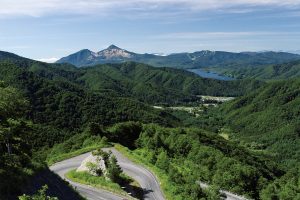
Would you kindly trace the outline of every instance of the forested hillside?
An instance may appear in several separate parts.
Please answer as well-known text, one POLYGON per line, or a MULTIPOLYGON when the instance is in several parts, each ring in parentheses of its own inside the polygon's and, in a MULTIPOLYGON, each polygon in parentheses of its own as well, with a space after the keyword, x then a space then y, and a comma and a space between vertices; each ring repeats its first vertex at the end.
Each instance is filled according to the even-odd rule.
MULTIPOLYGON (((136 150, 136 153, 167 173, 171 182, 170 183, 169 191, 180 197, 179 199, 199 199, 206 196, 193 184, 196 181, 203 181, 219 188, 225 189, 252 198, 258 199, 260 191, 265 187, 265 184, 282 175, 282 171, 276 169, 276 164, 269 160, 257 154, 252 153, 240 147, 233 143, 227 141, 206 131, 195 129, 167 129, 152 125, 145 126, 137 142, 140 149, 136 150)), ((208 199, 214 199, 210 196, 205 198, 208 199)))
POLYGON ((232 68, 234 69, 226 68, 216 70, 219 71, 223 73, 240 79, 245 78, 251 78, 264 80, 281 79, 281 80, 295 78, 299 78, 300 76, 300 62, 299 60, 297 61, 289 62, 280 64, 255 67, 255 66, 240 68, 232 68))
POLYGON ((239 96, 245 93, 247 93, 264 84, 262 82, 249 80, 237 81, 222 81, 211 79, 205 79, 187 71, 167 68, 156 68, 143 64, 131 62, 119 64, 112 64, 100 65, 88 68, 82 68, 78 71, 82 74, 77 80, 84 81, 84 84, 95 91, 99 91, 108 90, 113 91, 120 95, 128 95, 148 103, 170 103, 168 104, 182 103, 196 100, 196 95, 231 96, 239 96))
POLYGON ((68 71, 62 71, 54 66, 49 65, 21 58, 20 60, 15 60, 3 61, 0 65, 0 79, 2 80, 0 90, 0 146, 1 150, 0 175, 1 180, 7 180, 0 183, 0 199, 15 199, 17 195, 20 195, 26 184, 28 178, 36 172, 39 166, 43 166, 48 152, 53 146, 66 140, 76 134, 81 132, 93 122, 105 126, 124 121, 138 121, 146 123, 152 122, 161 124, 167 126, 175 126, 181 124, 177 118, 166 112, 155 109, 137 100, 120 96, 111 96, 104 93, 94 92, 75 80, 76 73, 71 72, 74 67, 64 66, 68 71), (51 76, 42 75, 43 71, 51 72, 51 76))
POLYGON ((270 199, 274 193, 280 200, 297 193, 297 176, 291 179, 297 173, 299 162, 299 108, 300 80, 265 83, 251 80, 229 81, 220 81, 209 79, 204 79, 185 71, 167 68, 156 68, 143 64, 130 62, 119 64, 109 64, 79 69, 71 65, 61 64, 48 64, 17 57, 19 58, 0 62, 0 80, 4 80, 0 88, 0 112, 1 154, 0 177, 9 181, 1 184, 1 195, 6 197, 18 194, 27 178, 36 171, 37 166, 43 165, 45 161, 54 162, 69 154, 87 147, 91 148, 111 142, 117 142, 129 148, 145 162, 158 168, 170 186, 165 189, 171 196, 180 199, 197 199, 201 198, 212 199, 219 195, 216 191, 202 191, 195 181, 203 181, 214 186, 256 199, 270 199), (188 102, 197 102, 197 94, 236 96, 244 94, 244 96, 215 108, 205 108, 200 115, 196 117, 187 113, 154 109, 153 104, 184 104, 188 102), (229 141, 215 134, 221 132, 226 127, 229 141), (199 128, 186 128, 186 126, 196 126, 199 128), (203 130, 205 128, 216 133, 203 130))
POLYGON ((0 200, 300 200, 300 0, 0 0, 0 200))
POLYGON ((157 68, 147 65, 139 63, 129 62, 118 64, 108 64, 79 69, 69 64, 47 64, 19 57, 15 60, 8 56, 6 52, 0 52, 3 56, 0 59, 4 61, 11 66, 2 66, 0 78, 14 84, 21 84, 15 81, 16 73, 22 73, 41 79, 49 81, 62 82, 65 84, 80 86, 79 87, 109 96, 126 97, 133 98, 146 103, 153 104, 175 104, 189 102, 197 100, 196 95, 229 96, 239 96, 260 87, 264 83, 253 80, 223 81, 211 79, 204 79, 188 71, 168 68, 157 68))
POLYGON ((26 179, 25 178, 31 174, 34 168, 31 161, 31 150, 28 138, 29 133, 31 129, 29 121, 24 120, 24 114, 26 110, 29 105, 25 98, 21 95, 19 91, 14 88, 9 87, 2 82, 0 82, 0 181, 0 199, 4 199, 8 198, 12 194, 19 193, 21 188, 19 186, 23 184, 26 179))
MULTIPOLYGON (((29 68, 23 68, 11 63, 2 63, 0 69, 1 73, 0 78, 6 82, 20 89, 30 102, 30 110, 26 115, 36 123, 52 125, 58 128, 74 130, 91 121, 96 121, 102 124, 112 124, 119 121, 138 120, 146 122, 161 122, 166 125, 176 123, 176 119, 161 111, 155 110, 149 106, 135 100, 122 97, 112 97, 108 96, 104 93, 94 93, 78 83, 69 81, 68 78, 72 79, 72 73, 65 75, 68 77, 58 75, 51 77, 42 76, 37 72, 33 72, 43 66, 34 65, 29 68)), ((45 68, 55 75, 56 71, 51 71, 51 68, 45 68)), ((58 74, 66 71, 58 71, 58 74)))
POLYGON ((261 198, 265 199, 298 199, 300 191, 299 179, 300 147, 300 112, 299 114, 300 106, 300 80, 281 81, 272 82, 254 92, 227 103, 213 112, 221 112, 223 116, 222 123, 217 123, 225 127, 226 133, 230 139, 239 142, 240 144, 253 151, 265 154, 281 165, 288 173, 283 177, 277 180, 262 191, 261 198))
POLYGON ((300 161, 300 137, 299 133, 300 123, 299 119, 300 101, 300 80, 293 80, 289 81, 279 81, 271 83, 260 89, 250 94, 228 103, 222 107, 227 125, 232 129, 234 137, 240 138, 249 143, 251 148, 264 151, 271 152, 273 157, 284 166, 290 167, 299 165, 300 161))
MULTIPOLYGON (((258 199, 262 190, 266 188, 267 184, 282 177, 285 172, 278 168, 277 164, 263 155, 249 151, 233 142, 224 139, 211 132, 200 129, 192 128, 166 128, 153 124, 143 124, 135 122, 125 122, 116 124, 103 130, 94 132, 92 136, 85 133, 78 134, 63 143, 56 145, 52 152, 55 155, 74 149, 81 148, 93 137, 93 140, 98 140, 102 138, 106 138, 111 141, 121 144, 129 148, 136 159, 158 170, 159 175, 163 177, 161 185, 166 193, 168 199, 192 200, 205 199, 218 199, 219 195, 217 189, 222 188, 248 197, 258 199), (210 184, 214 189, 207 191, 201 189, 197 181, 201 181, 210 184)), ((269 198, 271 194, 265 193, 269 198)))

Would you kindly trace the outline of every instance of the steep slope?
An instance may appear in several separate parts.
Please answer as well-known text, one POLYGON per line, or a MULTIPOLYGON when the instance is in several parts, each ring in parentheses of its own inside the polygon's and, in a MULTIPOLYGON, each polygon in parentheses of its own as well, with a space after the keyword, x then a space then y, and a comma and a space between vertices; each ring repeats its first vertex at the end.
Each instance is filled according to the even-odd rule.
POLYGON ((234 96, 238 96, 253 90, 263 84, 262 82, 248 80, 238 81, 222 81, 211 79, 204 79, 192 73, 182 70, 167 68, 156 68, 144 64, 130 62, 119 64, 112 64, 100 65, 88 68, 82 68, 79 70, 83 75, 76 80, 83 81, 85 85, 92 89, 97 91, 112 90, 120 94, 132 96, 142 101, 150 103, 166 103, 171 104, 182 103, 197 100, 196 95, 234 96))
POLYGON ((9 52, 1 51, 0 52, 0 60, 3 61, 7 60, 12 61, 25 60, 29 60, 29 59, 21 57, 15 54, 9 52))
POLYGON ((249 67, 234 69, 223 69, 223 73, 225 74, 229 74, 237 78, 252 78, 265 80, 276 79, 283 79, 296 78, 300 77, 300 60, 296 60, 298 61, 293 61, 291 62, 273 65, 262 66, 256 67, 249 67))
POLYGON ((232 137, 241 139, 250 145, 247 146, 256 150, 261 150, 272 153, 276 161, 287 167, 296 166, 300 164, 300 119, 300 80, 291 80, 289 81, 277 81, 269 84, 250 94, 223 105, 222 110, 225 116, 225 121, 227 121, 227 126, 232 129, 232 137))
POLYGON ((0 62, 9 62, 14 63, 22 67, 25 66, 29 65, 35 62, 36 61, 26 58, 20 56, 9 52, 1 51, 0 52, 0 62))
MULTIPOLYGON (((180 128, 174 129, 167 129, 152 125, 144 127, 137 142, 142 149, 136 150, 136 155, 139 155, 141 160, 146 160, 150 163, 154 164, 169 175, 170 184, 167 185, 168 190, 179 196, 173 199, 201 199, 202 195, 197 196, 193 183, 200 180, 218 187, 240 194, 245 195, 250 199, 259 199, 258 194, 261 189, 265 186, 263 182, 267 182, 278 176, 280 176, 282 172, 276 168, 276 165, 269 160, 258 154, 249 151, 237 145, 218 136, 209 133, 200 129, 184 129, 180 128)), ((220 197, 210 198, 204 197, 203 199, 221 199, 220 197)))
POLYGON ((69 56, 63 58, 57 61, 57 63, 69 63, 79 67, 107 63, 120 63, 128 61, 133 61, 148 64, 157 67, 170 67, 183 69, 207 67, 222 67, 230 68, 250 66, 259 66, 269 64, 276 64, 294 60, 300 59, 300 55, 282 52, 247 52, 235 53, 219 51, 200 51, 192 53, 180 53, 162 56, 151 54, 139 54, 128 51, 115 46, 114 44, 109 47, 99 52, 93 52, 89 50, 82 50, 69 56))
POLYGON ((108 48, 98 52, 93 52, 87 49, 85 49, 58 60, 57 63, 68 63, 72 64, 76 66, 88 66, 97 64, 112 63, 121 63, 132 59, 136 60, 133 58, 137 56, 137 54, 127 51, 118 47, 114 45, 112 45, 108 47, 108 48))
MULTIPOLYGON (((118 124, 108 129, 101 127, 115 123, 132 120, 147 123, 156 123, 167 126, 180 126, 178 119, 166 112, 156 110, 141 101, 148 102, 164 102, 174 99, 178 101, 200 93, 215 94, 241 94, 264 85, 255 81, 237 81, 227 82, 201 78, 187 71, 165 68, 156 68, 142 64, 130 62, 119 64, 111 64, 79 69, 71 65, 59 64, 48 64, 35 61, 23 61, 19 62, 6 61, 0 63, 0 79, 20 90, 22 94, 14 94, 9 100, 1 103, 2 108, 0 115, 1 127, 9 128, 1 132, 13 130, 17 136, 23 133, 30 146, 20 144, 20 137, 14 137, 14 148, 22 152, 20 158, 16 157, 11 158, 2 150, 0 156, 5 162, 0 164, 0 173, 1 179, 6 180, 0 194, 8 188, 5 184, 19 186, 19 181, 23 182, 20 178, 19 173, 14 173, 14 166, 30 173, 24 154, 30 154, 32 149, 39 150, 36 154, 41 157, 49 148, 58 143, 67 142, 55 148, 64 153, 79 150, 86 142, 99 139, 115 139, 140 148, 136 151, 143 160, 156 166, 171 183, 167 185, 170 191, 180 198, 200 199, 207 196, 195 182, 199 180, 209 182, 232 191, 247 195, 258 200, 260 191, 265 187, 267 183, 282 175, 282 171, 268 159, 245 149, 232 142, 202 130, 178 128, 170 129, 151 124, 144 126, 129 122, 129 126, 118 124), (24 113, 15 117, 20 123, 10 120, 15 115, 8 115, 4 112, 7 108, 6 104, 14 106, 10 109, 13 113, 22 108, 26 109, 24 113), (26 97, 29 107, 17 104, 13 105, 10 99, 23 101, 22 95, 26 97), (31 121, 26 128, 22 122, 23 118, 31 121), (5 127, 9 122, 22 127, 5 127), (140 126, 139 130, 144 130, 139 135, 135 126, 140 126), (16 176, 17 180, 7 178, 7 176, 16 176), (80 137, 87 137, 80 144, 80 137), (25 163, 20 165, 17 161, 25 163), (8 122, 3 124, 4 119, 8 122)), ((269 84, 258 91, 224 106, 223 111, 228 114, 228 126, 235 130, 241 130, 241 137, 245 132, 241 129, 248 126, 248 121, 244 124, 238 122, 260 110, 277 124, 273 125, 269 119, 263 121, 256 115, 254 127, 262 122, 259 132, 272 134, 270 126, 276 130, 280 126, 287 128, 294 127, 298 127, 299 103, 299 81, 269 84), (282 115, 282 121, 278 121, 268 113, 282 115), (246 104, 258 104, 258 108, 252 110, 246 104), (276 99, 272 100, 274 95, 276 99)), ((299 151, 298 136, 293 133, 300 133, 298 128, 290 134, 285 135, 280 132, 269 143, 263 143, 272 151, 276 153, 282 152, 282 156, 274 154, 277 159, 282 159, 290 165, 297 165, 293 161, 298 159, 299 151), (286 145, 290 145, 293 152, 288 155, 286 145), (280 139, 286 144, 276 142, 280 139), (276 145, 280 147, 280 151, 276 149, 276 145), (274 150, 272 145, 276 143, 274 150)), ((7 149, 6 140, 1 140, 1 149, 7 149)), ((257 142, 269 142, 266 135, 262 141, 256 137, 257 142)), ((0 91, 2 99, 6 94, 0 91)), ((263 147, 254 143, 254 147, 263 147)), ((249 141, 246 137, 240 138, 249 141)))
POLYGON ((85 65, 91 65, 92 63, 93 56, 93 52, 87 49, 84 49, 80 51, 70 55, 68 57, 62 58, 58 61, 56 62, 59 63, 67 63, 80 66, 85 65))
MULTIPOLYGON (((127 97, 137 99, 144 102, 154 104, 175 104, 188 102, 197 100, 196 95, 234 96, 239 96, 253 90, 263 84, 262 82, 249 80, 228 81, 224 81, 202 78, 190 72, 183 70, 167 68, 157 68, 142 64, 132 62, 128 62, 117 64, 109 64, 83 68, 77 68, 69 64, 48 64, 36 61, 17 63, 18 66, 23 66, 24 70, 31 72, 40 77, 52 80, 67 81, 92 90, 107 96, 127 97)), ((114 50, 116 47, 112 47, 114 50)), ((2 70, 6 70, 4 67, 2 70)))
POLYGON ((28 117, 35 123, 49 125, 58 128, 70 130, 81 128, 89 122, 95 122, 103 124, 112 124, 121 121, 142 121, 147 122, 151 121, 160 123, 159 121, 166 125, 176 124, 178 120, 167 113, 156 110, 145 104, 131 98, 117 97, 111 97, 103 93, 95 93, 74 80, 79 75, 75 72, 58 70, 55 66, 39 63, 25 67, 21 67, 12 63, 0 63, 0 79, 13 86, 20 89, 28 99, 32 106, 28 113, 28 117))

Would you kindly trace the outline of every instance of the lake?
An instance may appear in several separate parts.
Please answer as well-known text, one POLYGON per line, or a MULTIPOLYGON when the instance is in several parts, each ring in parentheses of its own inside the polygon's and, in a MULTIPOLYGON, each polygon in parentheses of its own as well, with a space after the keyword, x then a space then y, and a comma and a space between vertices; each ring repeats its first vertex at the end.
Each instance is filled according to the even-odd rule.
POLYGON ((208 78, 220 80, 230 81, 231 80, 235 80, 234 78, 222 75, 214 72, 210 72, 202 69, 188 69, 187 71, 193 72, 194 73, 204 78, 208 78))

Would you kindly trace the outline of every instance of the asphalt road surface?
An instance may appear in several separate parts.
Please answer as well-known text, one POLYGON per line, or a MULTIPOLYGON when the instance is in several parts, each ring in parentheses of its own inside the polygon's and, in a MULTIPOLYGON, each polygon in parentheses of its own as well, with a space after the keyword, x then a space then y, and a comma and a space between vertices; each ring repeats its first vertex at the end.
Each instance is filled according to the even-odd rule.
MULTIPOLYGON (((114 148, 107 148, 103 150, 109 151, 110 150, 116 157, 121 168, 123 169, 124 173, 136 180, 140 184, 144 191, 144 199, 149 200, 164 200, 164 197, 162 193, 158 182, 155 176, 148 170, 143 167, 136 164, 131 161, 120 153, 114 148)), ((62 178, 70 182, 82 196, 90 200, 122 200, 127 198, 123 197, 104 190, 98 189, 88 186, 76 183, 66 179, 65 174, 71 170, 78 168, 83 160, 88 157, 92 153, 87 153, 82 155, 56 163, 50 167, 50 170, 57 174, 62 178)))
POLYGON ((124 156, 114 148, 103 149, 105 150, 110 150, 116 157, 120 166, 124 172, 126 174, 131 177, 138 182, 143 189, 144 191, 144 199, 147 200, 163 200, 165 199, 162 192, 160 188, 160 185, 156 177, 148 170, 141 166, 134 163, 124 156))
MULTIPOLYGON (((223 199, 228 200, 248 200, 244 197, 240 196, 236 194, 234 194, 230 192, 224 190, 220 190, 220 194, 221 194, 226 197, 223 199)), ((209 185, 203 182, 198 181, 197 183, 199 184, 201 188, 206 189, 210 186, 209 185)))

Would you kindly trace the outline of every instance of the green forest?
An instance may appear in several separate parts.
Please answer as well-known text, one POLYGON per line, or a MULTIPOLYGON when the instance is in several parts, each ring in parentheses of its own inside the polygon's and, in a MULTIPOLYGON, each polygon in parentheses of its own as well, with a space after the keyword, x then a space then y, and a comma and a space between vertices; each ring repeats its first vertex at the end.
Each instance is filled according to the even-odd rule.
POLYGON ((297 61, 284 62, 284 63, 268 65, 258 66, 250 66, 240 67, 234 66, 222 68, 221 67, 217 68, 213 67, 211 71, 217 71, 223 74, 225 74, 234 77, 238 79, 250 78, 259 80, 263 80, 267 81, 272 80, 283 80, 295 78, 299 78, 300 74, 299 70, 300 68, 300 64, 299 60, 295 60, 297 61))
MULTIPOLYGON (((92 149, 116 143, 123 145, 133 154, 142 158, 144 162, 154 166, 165 176, 169 187, 163 189, 173 199, 220 199, 217 190, 224 189, 252 199, 275 200, 300 199, 300 120, 299 116, 300 94, 300 81, 296 79, 266 82, 254 79, 245 79, 233 81, 223 81, 201 78, 191 73, 182 70, 166 68, 156 68, 143 64, 131 62, 99 65, 93 67, 79 68, 66 64, 48 64, 22 58, 9 54, 0 54, 0 111, 0 179, 5 181, 0 182, 0 199, 14 199, 24 193, 24 187, 36 173, 47 169, 47 163, 53 163, 62 159, 63 154, 92 149), (237 99, 204 110, 196 117, 186 112, 180 111, 154 109, 153 105, 182 105, 199 103, 198 95, 233 96, 237 99), (207 183, 213 186, 209 191, 200 188, 198 181, 207 183)), ((44 195, 45 188, 41 188, 40 195, 44 195)))

